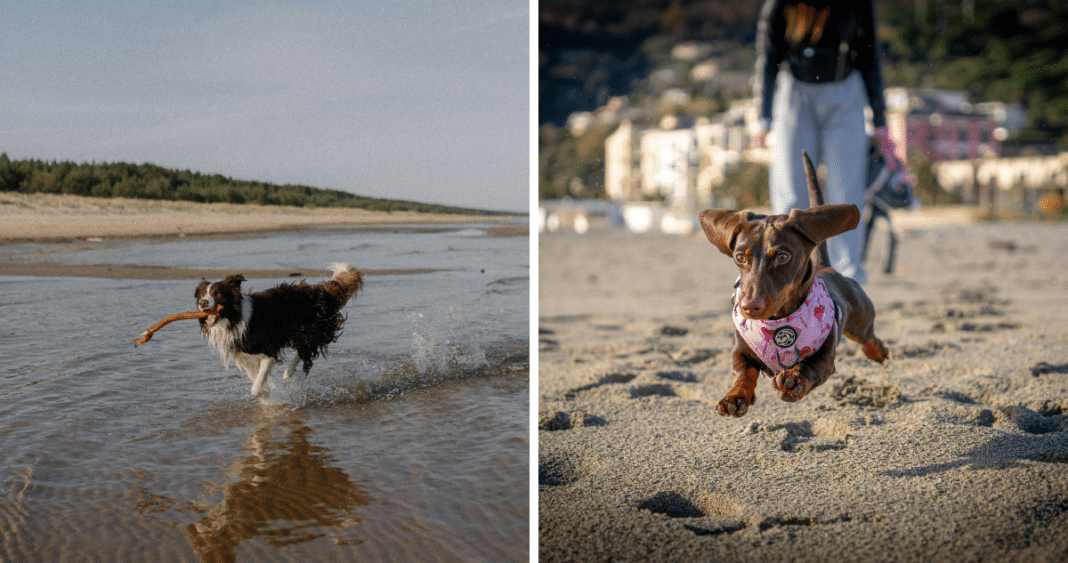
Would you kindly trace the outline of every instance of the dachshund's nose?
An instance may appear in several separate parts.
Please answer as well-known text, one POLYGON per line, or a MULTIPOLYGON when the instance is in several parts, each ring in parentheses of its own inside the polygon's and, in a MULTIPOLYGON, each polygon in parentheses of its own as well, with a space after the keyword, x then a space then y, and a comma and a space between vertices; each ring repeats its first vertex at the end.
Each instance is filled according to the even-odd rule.
POLYGON ((741 299, 739 304, 745 316, 752 318, 758 317, 760 315, 764 312, 765 302, 763 299, 755 298, 757 299, 741 299))

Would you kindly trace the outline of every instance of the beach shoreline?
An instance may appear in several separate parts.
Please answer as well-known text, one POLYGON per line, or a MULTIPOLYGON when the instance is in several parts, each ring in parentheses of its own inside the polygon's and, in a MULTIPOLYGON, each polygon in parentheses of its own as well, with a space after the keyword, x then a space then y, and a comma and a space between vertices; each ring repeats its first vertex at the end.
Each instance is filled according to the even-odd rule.
MULTIPOLYGON (((308 269, 229 269, 207 268, 185 268, 112 264, 74 265, 51 263, 5 263, 0 255, 0 276, 57 277, 76 277, 149 280, 212 279, 221 279, 234 274, 240 274, 248 279, 263 278, 305 278, 330 277, 330 271, 318 268, 308 269)), ((443 270, 427 269, 371 269, 360 271, 363 276, 396 275, 411 275, 426 274, 443 270)))
MULTIPOLYGON (((171 279, 218 279, 239 272, 247 278, 281 278, 325 275, 320 269, 244 269, 240 270, 121 264, 70 264, 61 259, 64 254, 124 245, 137 240, 167 241, 186 240, 232 240, 272 233, 350 230, 458 230, 477 223, 486 237, 530 236, 525 217, 373 212, 359 209, 327 209, 120 199, 90 198, 70 195, 0 193, 0 276, 75 277, 158 280, 171 279)), ((365 275, 425 274, 435 269, 414 269, 364 270, 365 275)))
POLYGON ((91 240, 124 240, 144 238, 175 238, 224 236, 305 230, 396 228, 405 225, 425 226, 474 223, 502 223, 488 230, 487 236, 526 236, 527 225, 507 225, 509 221, 521 216, 430 214, 413 212, 383 212, 360 209, 306 208, 244 204, 202 203, 89 197, 54 194, 26 194, 0 191, 0 245, 27 242, 56 243, 91 240))
MULTIPOLYGON (((835 375, 798 403, 780 402, 765 377, 758 382, 756 403, 743 418, 720 417, 714 408, 731 384, 732 327, 729 300, 737 269, 698 232, 687 236, 600 231, 542 234, 539 240, 539 367, 538 406, 539 553, 541 562, 676 561, 1063 561, 1068 554, 1068 344, 1063 321, 1068 315, 1068 227, 1065 223, 990 223, 899 228, 898 268, 893 275, 881 274, 871 262, 866 290, 877 307, 876 333, 891 350, 886 367, 868 361, 852 341, 839 345, 835 375)), ((879 237, 873 247, 873 263, 886 248, 879 237)))

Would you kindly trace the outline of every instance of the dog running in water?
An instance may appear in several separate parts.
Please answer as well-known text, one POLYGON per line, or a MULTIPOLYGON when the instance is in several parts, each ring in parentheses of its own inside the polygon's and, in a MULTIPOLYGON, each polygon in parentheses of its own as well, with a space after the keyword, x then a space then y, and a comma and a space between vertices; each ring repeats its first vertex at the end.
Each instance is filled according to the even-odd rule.
POLYGON ((336 263, 331 266, 332 278, 319 284, 285 283, 263 291, 247 294, 241 293, 241 283, 247 280, 240 274, 230 276, 218 282, 201 281, 195 291, 198 309, 211 314, 199 320, 202 333, 211 347, 216 349, 227 366, 231 359, 252 381, 251 395, 258 396, 273 366, 282 362, 284 349, 292 349, 293 353, 283 374, 283 380, 292 377, 298 361, 303 362, 303 372, 307 375, 315 359, 325 353, 328 345, 337 341, 346 318, 340 311, 363 285, 361 273, 348 264, 336 263))

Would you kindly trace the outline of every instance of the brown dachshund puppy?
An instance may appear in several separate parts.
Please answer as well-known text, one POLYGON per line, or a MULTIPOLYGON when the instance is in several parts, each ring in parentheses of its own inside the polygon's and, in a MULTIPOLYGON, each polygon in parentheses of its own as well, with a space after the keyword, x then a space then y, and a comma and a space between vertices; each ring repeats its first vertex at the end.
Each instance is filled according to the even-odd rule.
POLYGON ((787 215, 768 216, 714 209, 700 212, 700 222, 709 241, 725 254, 733 258, 740 271, 740 279, 732 301, 735 333, 732 357, 734 385, 716 407, 720 415, 740 417, 755 403, 755 389, 759 373, 765 373, 782 400, 792 402, 799 400, 835 373, 835 349, 842 334, 861 344, 866 357, 881 364, 887 357, 887 350, 873 332, 875 313, 873 305, 858 283, 828 267, 823 240, 857 227, 861 215, 855 205, 823 205, 815 173, 807 154, 803 154, 813 208, 806 210, 793 210, 787 215))

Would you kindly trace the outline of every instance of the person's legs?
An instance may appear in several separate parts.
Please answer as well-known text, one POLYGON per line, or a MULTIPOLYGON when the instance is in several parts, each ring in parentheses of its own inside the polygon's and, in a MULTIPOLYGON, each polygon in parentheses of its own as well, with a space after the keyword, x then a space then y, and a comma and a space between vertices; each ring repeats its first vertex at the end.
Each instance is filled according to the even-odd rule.
POLYGON ((769 192, 773 214, 786 214, 792 209, 808 209, 810 205, 801 153, 804 149, 818 166, 820 155, 816 134, 817 128, 814 111, 806 91, 810 85, 796 81, 788 69, 778 74, 773 110, 772 137, 770 145, 771 159, 769 166, 769 192))
MULTIPOLYGON (((820 135, 822 142, 823 161, 826 166, 826 179, 823 185, 825 202, 829 204, 852 203, 862 210, 864 203, 868 139, 865 129, 864 109, 867 104, 862 82, 858 72, 854 72, 847 79, 837 83, 826 84, 825 95, 820 97, 820 135)), ((862 258, 864 234, 861 227, 827 240, 831 266, 842 274, 863 283, 867 280, 862 258)))

